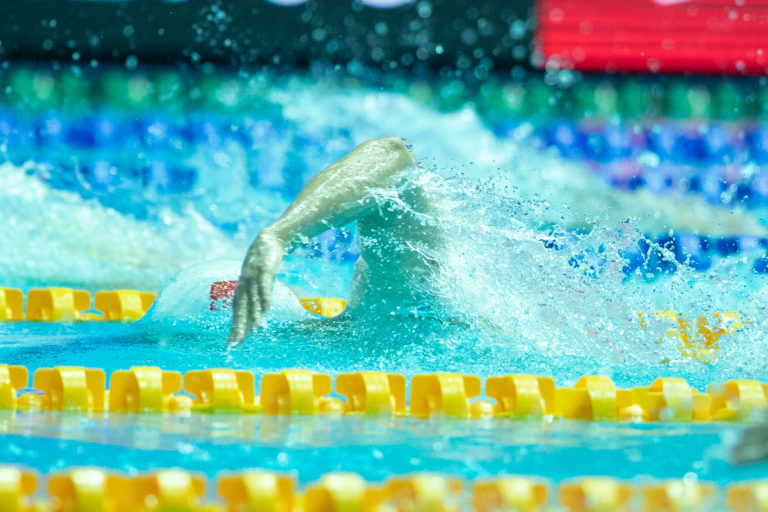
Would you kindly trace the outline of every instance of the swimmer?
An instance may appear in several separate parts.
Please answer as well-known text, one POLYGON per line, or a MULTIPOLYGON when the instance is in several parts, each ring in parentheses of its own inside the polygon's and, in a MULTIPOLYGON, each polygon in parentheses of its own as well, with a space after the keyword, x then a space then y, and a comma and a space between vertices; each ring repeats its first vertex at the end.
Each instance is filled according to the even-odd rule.
POLYGON ((261 323, 264 314, 269 307, 276 274, 280 269, 284 256, 295 248, 301 239, 314 237, 332 228, 342 227, 356 221, 360 255, 355 264, 352 282, 344 315, 367 314, 388 314, 413 305, 424 299, 423 286, 436 269, 435 260, 427 256, 443 245, 440 228, 424 219, 433 212, 433 206, 423 189, 415 185, 401 187, 407 170, 415 168, 417 161, 401 138, 391 137, 366 141, 342 159, 324 169, 311 179, 279 219, 261 231, 250 246, 243 263, 233 302, 233 320, 227 344, 229 348, 240 343, 261 323))

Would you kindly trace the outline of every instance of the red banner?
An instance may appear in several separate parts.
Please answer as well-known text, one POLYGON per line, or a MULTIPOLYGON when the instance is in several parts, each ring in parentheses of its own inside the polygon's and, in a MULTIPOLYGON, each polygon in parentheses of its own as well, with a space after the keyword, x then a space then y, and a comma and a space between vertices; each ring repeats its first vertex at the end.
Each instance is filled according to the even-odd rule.
POLYGON ((595 71, 683 72, 748 74, 768 74, 768 0, 636 0, 629 2, 610 0, 537 0, 537 45, 547 67, 595 71))

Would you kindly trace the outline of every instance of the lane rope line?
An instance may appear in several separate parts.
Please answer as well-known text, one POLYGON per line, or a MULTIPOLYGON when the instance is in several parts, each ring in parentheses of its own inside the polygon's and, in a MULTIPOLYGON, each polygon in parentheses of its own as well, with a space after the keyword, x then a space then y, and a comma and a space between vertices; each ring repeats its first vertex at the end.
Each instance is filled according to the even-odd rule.
POLYGON ((649 386, 620 390, 608 376, 582 376, 573 387, 558 387, 552 377, 517 374, 487 378, 484 382, 477 376, 454 373, 415 374, 409 381, 404 375, 374 371, 342 373, 335 377, 302 369, 289 369, 262 375, 257 393, 255 374, 248 371, 232 369, 205 369, 188 371, 184 374, 150 366, 139 366, 112 372, 108 390, 106 374, 102 369, 67 366, 37 369, 33 376, 32 389, 28 389, 29 373, 25 366, 0 365, 0 409, 51 410, 87 413, 117 412, 122 413, 218 413, 284 415, 343 414, 462 418, 560 418, 570 420, 611 422, 658 422, 761 421, 768 412, 768 384, 753 380, 739 379, 710 384, 705 392, 698 391, 681 378, 660 377, 649 386))
POLYGON ((131 476, 98 468, 80 468, 47 475, 47 492, 38 491, 38 474, 19 467, 0 465, 0 508, 4 511, 34 512, 61 511, 84 512, 94 510, 132 512, 171 510, 179 512, 285 511, 306 512, 400 512, 431 511, 438 512, 515 510, 521 512, 562 510, 587 512, 652 510, 658 512, 730 510, 736 512, 765 511, 768 480, 730 484, 725 488, 686 479, 633 483, 609 477, 587 477, 570 480, 556 485, 542 479, 514 476, 466 482, 452 476, 426 473, 393 477, 381 483, 369 483, 356 473, 336 472, 325 474, 317 481, 300 488, 292 477, 284 474, 255 470, 222 475, 212 482, 200 475, 177 469, 167 469, 131 476), (215 486, 216 498, 206 493, 215 486))

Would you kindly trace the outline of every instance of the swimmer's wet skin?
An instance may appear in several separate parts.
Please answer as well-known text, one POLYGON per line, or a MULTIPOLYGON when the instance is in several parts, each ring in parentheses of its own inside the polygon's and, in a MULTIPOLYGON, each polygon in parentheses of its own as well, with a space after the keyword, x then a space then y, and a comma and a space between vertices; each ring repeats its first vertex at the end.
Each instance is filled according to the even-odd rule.
POLYGON ((419 215, 431 212, 432 206, 423 190, 414 186, 383 201, 380 193, 395 190, 404 172, 418 163, 402 139, 390 137, 366 141, 340 160, 324 169, 311 179, 279 219, 260 232, 250 247, 244 260, 233 303, 233 321, 227 345, 231 347, 240 343, 259 325, 265 312, 269 307, 275 275, 280 269, 285 254, 293 249, 300 238, 316 236, 332 228, 341 227, 356 221, 360 242, 360 256, 356 263, 345 314, 364 311, 369 315, 383 305, 390 312, 409 303, 414 298, 407 281, 431 274, 433 264, 420 248, 432 248, 442 243, 439 228, 419 221, 419 215))

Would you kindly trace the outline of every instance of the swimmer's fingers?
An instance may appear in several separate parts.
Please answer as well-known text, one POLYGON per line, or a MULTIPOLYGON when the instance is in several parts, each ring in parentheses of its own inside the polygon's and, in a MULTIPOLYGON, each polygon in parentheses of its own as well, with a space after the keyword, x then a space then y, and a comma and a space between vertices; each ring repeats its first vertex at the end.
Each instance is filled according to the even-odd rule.
POLYGON ((261 288, 259 285, 263 271, 262 269, 258 269, 255 276, 247 289, 251 292, 248 295, 248 318, 251 323, 251 329, 258 329, 261 324, 261 319, 264 315, 264 308, 261 307, 261 288))
POLYGON ((233 311, 232 322, 229 336, 227 342, 227 347, 232 347, 242 342, 247 335, 247 303, 245 299, 245 295, 242 281, 237 286, 233 300, 233 311))
POLYGON ((228 348, 241 343, 252 331, 260 325, 264 314, 270 304, 275 275, 280 268, 283 259, 284 245, 277 237, 264 230, 257 237, 249 249, 235 294, 233 305, 233 319, 228 344, 228 348))
POLYGON ((277 237, 262 234, 259 235, 258 243, 260 260, 257 270, 256 275, 254 276, 258 290, 258 307, 262 316, 270 306, 275 276, 281 267, 285 248, 277 237))
POLYGON ((233 301, 233 313, 232 324, 229 337, 227 343, 228 348, 234 346, 242 342, 250 333, 253 327, 251 308, 249 296, 253 295, 249 280, 245 279, 241 279, 236 289, 233 301))
POLYGON ((274 273, 264 269, 260 274, 258 279, 259 293, 259 303, 258 305, 262 314, 270 307, 271 299, 275 276, 274 273))

